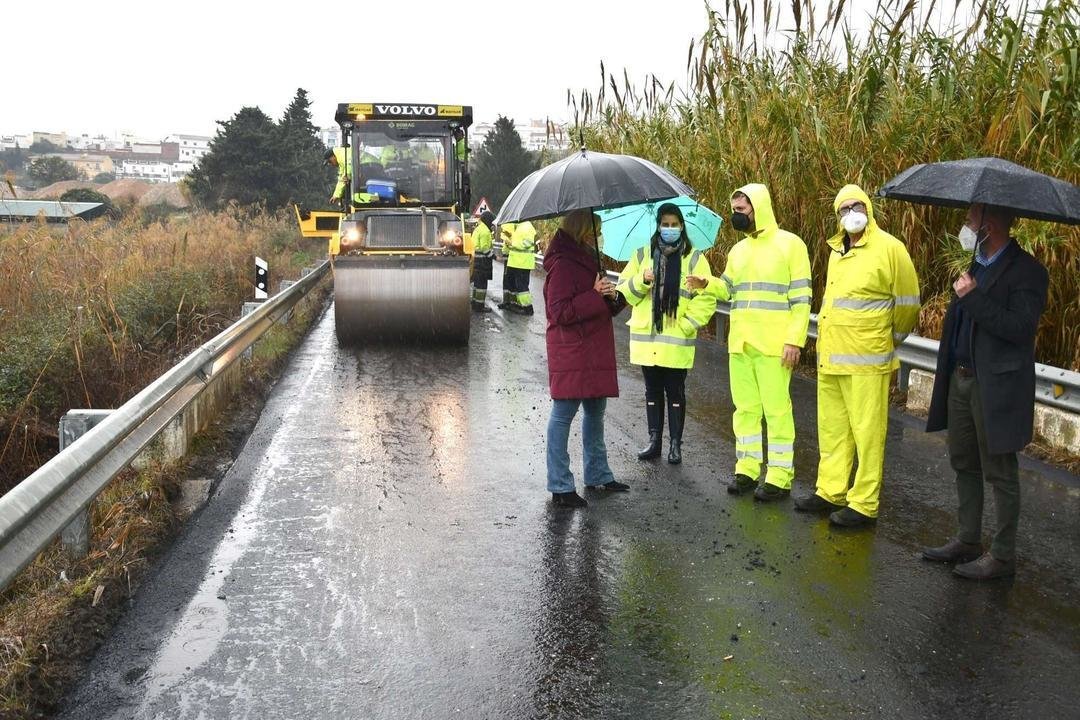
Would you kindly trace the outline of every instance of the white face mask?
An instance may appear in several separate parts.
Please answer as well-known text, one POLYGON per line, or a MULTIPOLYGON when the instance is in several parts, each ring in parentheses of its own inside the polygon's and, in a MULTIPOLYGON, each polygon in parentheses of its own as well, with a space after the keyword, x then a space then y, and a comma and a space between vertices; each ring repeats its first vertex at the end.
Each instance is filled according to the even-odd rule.
POLYGON ((842 227, 849 233, 860 233, 865 229, 868 223, 868 218, 866 214, 858 212, 849 212, 841 218, 842 227))
POLYGON ((968 226, 965 224, 958 234, 959 241, 964 251, 968 252, 972 252, 978 243, 978 234, 968 226))

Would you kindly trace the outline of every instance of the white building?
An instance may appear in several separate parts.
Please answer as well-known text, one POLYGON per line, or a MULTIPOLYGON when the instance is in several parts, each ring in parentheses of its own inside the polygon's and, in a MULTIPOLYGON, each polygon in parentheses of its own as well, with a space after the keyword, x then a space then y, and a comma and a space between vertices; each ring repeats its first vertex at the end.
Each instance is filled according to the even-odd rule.
POLYGON ((335 125, 334 126, 318 129, 318 135, 320 139, 326 147, 331 148, 337 147, 341 144, 340 127, 335 125))
POLYGON ((11 135, 0 135, 0 150, 15 149, 16 147, 27 151, 33 142, 33 136, 28 134, 26 135, 13 134, 11 135))
MULTIPOLYGON (((179 150, 179 164, 186 164, 192 166, 200 159, 209 152, 210 137, 205 136, 181 134, 171 134, 165 138, 164 143, 177 143, 179 150)), ((190 171, 190 167, 183 171, 183 175, 190 171)))
MULTIPOLYGON (((515 120, 514 125, 522 140, 523 147, 530 151, 538 151, 545 148, 554 149, 564 149, 569 146, 569 139, 566 125, 562 123, 557 123, 543 119, 532 119, 525 123, 515 120)), ((495 129, 495 123, 483 121, 474 124, 470 129, 469 141, 470 147, 474 152, 480 148, 489 133, 495 129)))
POLYGON ((113 161, 115 174, 118 179, 129 178, 164 183, 176 182, 189 172, 194 163, 181 161, 179 154, 179 145, 175 142, 166 142, 153 145, 133 142, 131 151, 121 151, 110 153, 113 161), (152 150, 149 152, 134 151, 135 148, 152 150))

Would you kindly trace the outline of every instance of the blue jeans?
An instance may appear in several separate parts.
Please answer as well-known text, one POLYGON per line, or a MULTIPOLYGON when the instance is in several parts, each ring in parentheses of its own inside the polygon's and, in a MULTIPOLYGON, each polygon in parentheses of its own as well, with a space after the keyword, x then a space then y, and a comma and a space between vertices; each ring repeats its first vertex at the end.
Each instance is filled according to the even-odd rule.
POLYGON ((614 478, 608 463, 605 444, 603 423, 606 404, 606 397, 580 400, 554 400, 547 430, 547 490, 552 493, 575 492, 575 479, 570 467, 569 456, 567 448, 571 425, 579 406, 583 406, 584 414, 582 426, 585 486, 596 486, 611 482, 614 478))

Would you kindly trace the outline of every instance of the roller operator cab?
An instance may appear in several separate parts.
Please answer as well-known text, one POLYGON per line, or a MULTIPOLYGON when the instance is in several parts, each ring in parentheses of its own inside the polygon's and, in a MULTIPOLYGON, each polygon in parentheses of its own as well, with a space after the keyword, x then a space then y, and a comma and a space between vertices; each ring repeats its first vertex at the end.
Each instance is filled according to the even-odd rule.
POLYGON ((328 238, 334 279, 336 332, 340 344, 369 340, 435 342, 467 345, 470 319, 469 286, 471 242, 462 224, 469 200, 468 170, 464 154, 472 113, 471 107, 427 104, 375 103, 340 103, 335 114, 348 158, 348 185, 342 194, 343 212, 296 211, 304 236, 328 238))

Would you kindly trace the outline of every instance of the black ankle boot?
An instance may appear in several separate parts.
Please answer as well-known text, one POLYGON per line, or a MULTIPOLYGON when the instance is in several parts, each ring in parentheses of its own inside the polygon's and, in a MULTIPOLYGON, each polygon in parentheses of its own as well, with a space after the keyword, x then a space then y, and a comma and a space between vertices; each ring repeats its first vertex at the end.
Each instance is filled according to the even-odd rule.
POLYGON ((662 433, 664 414, 663 397, 650 397, 646 394, 646 410, 649 435, 649 445, 638 452, 638 460, 648 460, 660 457, 662 445, 662 433))
POLYGON ((668 403, 669 446, 668 461, 671 464, 680 464, 682 460, 681 449, 681 439, 683 430, 685 414, 685 402, 677 404, 668 403))

